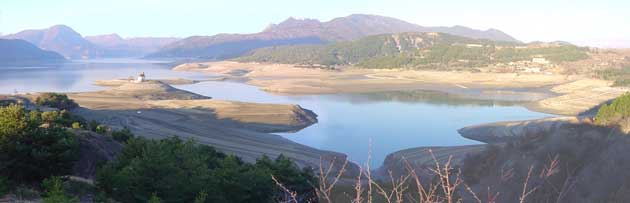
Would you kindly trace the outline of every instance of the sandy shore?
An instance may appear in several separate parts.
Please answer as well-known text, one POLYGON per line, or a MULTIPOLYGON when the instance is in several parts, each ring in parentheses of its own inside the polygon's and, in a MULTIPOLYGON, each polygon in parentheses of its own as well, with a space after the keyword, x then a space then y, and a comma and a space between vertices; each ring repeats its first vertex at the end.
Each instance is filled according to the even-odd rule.
POLYGON ((520 74, 516 73, 480 73, 458 72, 421 71, 394 69, 365 69, 347 68, 339 70, 328 70, 298 67, 288 64, 274 64, 242 63, 226 61, 215 62, 182 64, 173 69, 180 71, 196 71, 223 74, 227 77, 244 79, 249 84, 254 85, 265 91, 280 94, 318 94, 341 93, 355 93, 410 90, 425 90, 440 91, 476 99, 485 99, 530 102, 525 106, 535 111, 565 115, 576 115, 610 99, 614 98, 628 90, 624 88, 610 87, 611 81, 592 79, 587 77, 576 75, 520 74))

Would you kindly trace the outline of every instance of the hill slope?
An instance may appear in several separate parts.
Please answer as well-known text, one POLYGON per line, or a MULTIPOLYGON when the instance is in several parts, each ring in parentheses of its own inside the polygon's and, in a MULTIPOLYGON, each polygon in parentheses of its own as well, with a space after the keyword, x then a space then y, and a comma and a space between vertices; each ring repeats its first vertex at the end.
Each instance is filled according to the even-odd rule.
POLYGON ((0 39, 0 59, 0 66, 8 65, 12 65, 37 64, 47 62, 54 62, 65 61, 64 57, 57 53, 49 51, 42 50, 35 46, 23 40, 11 39, 0 39))
POLYGON ((29 42, 43 49, 58 52, 67 58, 76 59, 94 58, 102 56, 104 54, 104 50, 86 40, 78 33, 68 26, 62 25, 56 25, 46 29, 36 30, 26 30, 18 33, 5 36, 2 38, 13 39, 21 39, 29 42))
POLYGON ((181 39, 179 38, 169 38, 151 37, 129 38, 123 38, 116 34, 109 34, 105 35, 87 36, 84 38, 94 44, 106 49, 107 51, 107 56, 114 57, 144 56, 149 53, 156 51, 161 47, 174 42, 181 39))
POLYGON ((498 42, 482 39, 474 39, 439 33, 401 33, 371 36, 352 41, 334 43, 327 45, 305 45, 270 47, 253 51, 246 56, 241 57, 235 60, 245 62, 264 62, 298 64, 328 67, 338 65, 354 65, 369 68, 419 68, 454 67, 469 67, 524 60, 530 60, 535 56, 542 56, 554 62, 570 61, 582 59, 588 57, 586 49, 571 45, 563 44, 528 45, 511 42, 498 42))
POLYGON ((222 34, 211 36, 198 36, 190 37, 169 45, 158 51, 149 55, 148 58, 190 58, 223 59, 236 57, 254 49, 271 46, 309 44, 323 44, 329 42, 345 41, 352 40, 372 35, 391 33, 414 32, 441 32, 473 38, 516 42, 517 40, 510 36, 497 30, 480 31, 460 26, 450 27, 425 27, 388 17, 372 15, 355 14, 345 17, 336 18, 327 22, 322 22, 312 19, 300 19, 290 18, 278 24, 271 25, 261 32, 253 34, 222 34))

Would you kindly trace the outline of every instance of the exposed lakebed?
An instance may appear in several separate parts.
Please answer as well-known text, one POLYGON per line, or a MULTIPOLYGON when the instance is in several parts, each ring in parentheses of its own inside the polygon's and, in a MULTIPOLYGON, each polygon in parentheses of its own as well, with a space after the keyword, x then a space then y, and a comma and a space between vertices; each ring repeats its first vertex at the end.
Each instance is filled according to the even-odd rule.
MULTIPOLYGON (((289 96, 269 94, 245 83, 211 81, 187 85, 175 85, 175 87, 218 99, 265 103, 298 104, 304 108, 312 110, 318 115, 318 123, 300 131, 292 133, 282 133, 283 136, 296 142, 320 149, 330 150, 348 154, 352 161, 362 164, 366 161, 371 140, 372 166, 379 166, 387 154, 403 149, 424 146, 452 146, 478 143, 459 136, 457 129, 470 125, 500 121, 532 119, 546 117, 552 115, 530 111, 515 103, 467 99, 438 92, 416 91, 404 91, 358 94, 289 96)), ((149 78, 157 79, 178 78, 201 80, 214 76, 195 72, 180 72, 170 71, 171 65, 153 61, 131 60, 102 60, 100 61, 80 61, 62 65, 28 68, 15 67, 2 69, 0 76, 0 94, 19 92, 73 92, 92 91, 105 89, 92 84, 96 80, 126 78, 144 71, 149 78)))

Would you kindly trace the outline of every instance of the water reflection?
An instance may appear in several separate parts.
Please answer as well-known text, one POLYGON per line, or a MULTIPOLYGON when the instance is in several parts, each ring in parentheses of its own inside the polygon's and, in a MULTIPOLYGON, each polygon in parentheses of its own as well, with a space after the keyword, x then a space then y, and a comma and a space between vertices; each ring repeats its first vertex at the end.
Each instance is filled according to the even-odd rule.
POLYGON ((532 112, 511 102, 503 102, 469 99, 450 94, 431 91, 403 91, 357 94, 312 95, 302 96, 283 96, 270 94, 259 90, 258 88, 241 83, 221 82, 205 82, 191 85, 179 86, 181 88, 218 99, 226 99, 252 102, 298 104, 317 113, 319 122, 314 125, 295 133, 280 133, 286 137, 294 141, 317 148, 347 153, 351 159, 358 163, 364 163, 367 158, 369 140, 372 140, 372 166, 376 167, 380 165, 387 154, 403 149, 424 146, 452 146, 478 143, 460 136, 455 130, 470 125, 499 121, 532 119, 550 116, 542 113, 532 112))

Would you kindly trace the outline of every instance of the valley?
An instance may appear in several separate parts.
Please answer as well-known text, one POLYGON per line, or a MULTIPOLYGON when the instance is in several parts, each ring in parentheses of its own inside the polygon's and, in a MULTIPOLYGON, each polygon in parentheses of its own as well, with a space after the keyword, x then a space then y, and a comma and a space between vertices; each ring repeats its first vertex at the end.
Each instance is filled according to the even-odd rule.
POLYGON ((142 203, 190 202, 199 203, 351 203, 560 202, 628 202, 630 198, 630 51, 623 19, 627 16, 622 3, 564 2, 451 2, 379 1, 361 2, 315 2, 167 1, 156 3, 133 1, 81 2, 76 0, 31 2, 0 2, 0 179, 0 202, 87 203, 133 202, 142 203))

